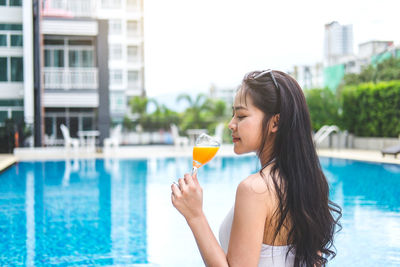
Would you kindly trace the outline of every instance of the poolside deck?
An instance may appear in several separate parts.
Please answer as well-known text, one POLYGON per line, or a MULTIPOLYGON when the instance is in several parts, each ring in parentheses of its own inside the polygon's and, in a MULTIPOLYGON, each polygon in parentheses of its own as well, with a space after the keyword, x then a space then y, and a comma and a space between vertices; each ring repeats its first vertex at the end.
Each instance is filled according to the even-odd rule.
POLYGON ((396 164, 400 164, 400 158, 394 158, 394 156, 385 156, 384 158, 379 150, 367 150, 345 149, 318 149, 317 152, 319 156, 328 157, 357 160, 364 161, 372 162, 387 163, 396 164))
MULTIPOLYGON (((30 148, 19 148, 14 151, 14 155, 10 154, 0 154, 0 172, 18 161, 47 160, 62 160, 66 158, 106 158, 110 157, 123 158, 153 158, 176 157, 190 157, 192 154, 192 147, 177 147, 164 145, 160 146, 154 145, 149 146, 122 146, 117 149, 104 152, 100 151, 92 152, 84 150, 77 151, 67 151, 62 147, 30 148)), ((374 150, 335 149, 318 149, 317 151, 319 156, 358 160, 373 162, 400 164, 400 158, 395 158, 392 156, 387 156, 383 157, 380 151, 374 150)), ((229 144, 223 144, 218 154, 220 156, 234 156, 233 145, 229 144)))
POLYGON ((0 154, 0 172, 6 169, 12 165, 16 162, 18 161, 16 157, 14 155, 10 154, 0 154))

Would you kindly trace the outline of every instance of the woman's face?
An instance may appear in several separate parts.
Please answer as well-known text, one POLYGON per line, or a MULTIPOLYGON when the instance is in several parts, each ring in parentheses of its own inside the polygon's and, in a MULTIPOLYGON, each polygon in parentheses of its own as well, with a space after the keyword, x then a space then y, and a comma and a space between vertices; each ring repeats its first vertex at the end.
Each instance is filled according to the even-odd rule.
POLYGON ((228 126, 232 133, 232 140, 234 144, 234 152, 237 154, 242 154, 252 152, 257 152, 261 144, 262 136, 262 121, 264 117, 264 113, 259 109, 254 106, 251 98, 248 93, 245 100, 245 94, 239 89, 235 97, 233 108, 233 116, 228 126))

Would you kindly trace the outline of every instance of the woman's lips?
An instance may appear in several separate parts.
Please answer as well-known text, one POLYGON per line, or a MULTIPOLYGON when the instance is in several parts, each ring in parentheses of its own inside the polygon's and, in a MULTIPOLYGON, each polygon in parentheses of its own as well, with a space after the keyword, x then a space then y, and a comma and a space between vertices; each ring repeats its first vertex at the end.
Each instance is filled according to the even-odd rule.
POLYGON ((232 139, 233 143, 239 142, 240 140, 240 138, 234 137, 232 139))

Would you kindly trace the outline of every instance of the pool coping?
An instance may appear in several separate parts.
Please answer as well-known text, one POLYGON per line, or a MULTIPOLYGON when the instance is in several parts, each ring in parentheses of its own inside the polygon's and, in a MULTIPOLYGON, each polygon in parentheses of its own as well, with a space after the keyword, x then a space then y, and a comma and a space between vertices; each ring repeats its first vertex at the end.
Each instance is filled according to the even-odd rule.
POLYGON ((10 167, 18 161, 17 157, 11 154, 0 154, 0 173, 4 171, 10 167))
MULTIPOLYGON (((14 150, 14 154, 0 154, 0 173, 17 162, 24 161, 62 160, 74 158, 84 158, 97 159, 110 158, 133 159, 162 158, 187 157, 192 156, 192 147, 182 147, 149 145, 151 146, 122 146, 118 148, 103 152, 102 151, 92 152, 83 150, 77 151, 66 150, 62 147, 27 148, 19 148, 14 150)), ((318 156, 325 157, 330 157, 379 163, 400 164, 400 158, 395 158, 392 156, 387 156, 383 157, 380 151, 376 150, 337 149, 317 149, 318 156)), ((237 156, 233 151, 233 144, 223 144, 217 155, 222 157, 233 156, 237 156)), ((255 154, 251 152, 250 156, 255 154)), ((249 156, 249 154, 245 154, 244 156, 249 156)))
POLYGON ((389 155, 383 156, 380 150, 370 150, 348 149, 317 149, 318 156, 325 157, 337 158, 369 162, 380 163, 395 164, 400 165, 400 158, 394 158, 394 156, 389 155))

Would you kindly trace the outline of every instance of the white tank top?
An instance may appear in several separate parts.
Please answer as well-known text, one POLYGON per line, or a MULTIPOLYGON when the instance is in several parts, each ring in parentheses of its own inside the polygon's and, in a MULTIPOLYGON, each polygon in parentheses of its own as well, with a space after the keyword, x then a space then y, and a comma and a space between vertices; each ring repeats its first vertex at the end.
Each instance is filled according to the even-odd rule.
MULTIPOLYGON (((292 267, 294 264, 295 255, 291 250, 286 259, 286 256, 289 246, 273 246, 262 244, 259 261, 258 267, 271 267, 269 266, 278 267, 292 267)), ((222 249, 227 253, 232 225, 234 212, 234 208, 232 208, 227 215, 223 221, 220 227, 219 232, 219 239, 222 249)))

